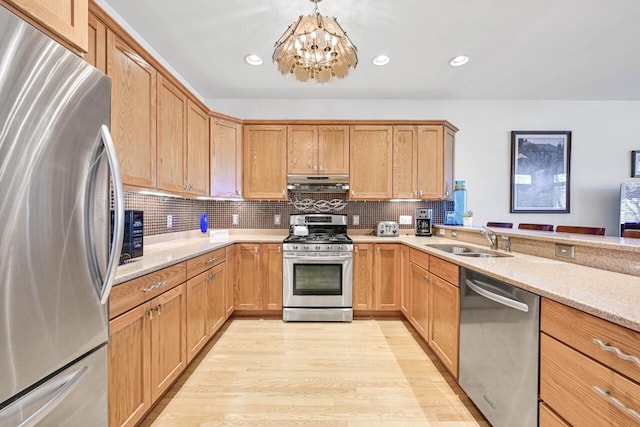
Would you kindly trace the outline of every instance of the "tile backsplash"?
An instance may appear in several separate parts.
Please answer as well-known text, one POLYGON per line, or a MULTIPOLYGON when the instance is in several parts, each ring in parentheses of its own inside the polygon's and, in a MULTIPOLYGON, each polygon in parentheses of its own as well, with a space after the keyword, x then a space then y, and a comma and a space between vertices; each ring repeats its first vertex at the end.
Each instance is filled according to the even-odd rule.
MULTIPOLYGON (((208 214, 209 229, 289 229, 289 215, 300 212, 288 201, 262 201, 246 200, 238 201, 216 200, 197 200, 139 194, 134 192, 125 192, 125 209, 144 210, 144 236, 200 229, 200 216, 203 212, 208 214), (236 213, 239 217, 239 225, 233 225, 231 217, 236 213), (274 215, 281 215, 281 225, 274 225, 274 215), (167 215, 172 215, 172 228, 167 227, 167 215)), ((348 201, 345 209, 331 213, 344 213, 349 215, 349 229, 373 229, 378 221, 399 221, 399 215, 412 215, 412 225, 400 225, 401 229, 413 230, 415 222, 415 208, 433 208, 433 222, 441 225, 444 221, 444 210, 453 210, 453 202, 432 201, 424 202, 401 201, 397 202, 383 201, 348 201), (359 215, 360 225, 352 225, 352 215, 359 215)), ((342 193, 291 193, 291 198, 307 198, 315 200, 345 200, 346 195, 342 193)))

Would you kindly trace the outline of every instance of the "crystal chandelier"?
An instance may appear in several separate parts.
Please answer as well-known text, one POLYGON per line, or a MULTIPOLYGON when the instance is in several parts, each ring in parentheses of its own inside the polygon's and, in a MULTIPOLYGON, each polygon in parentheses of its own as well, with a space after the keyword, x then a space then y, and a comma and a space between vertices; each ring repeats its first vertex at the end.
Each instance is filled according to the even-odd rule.
POLYGON ((333 77, 344 78, 352 66, 355 70, 357 63, 357 48, 350 40, 335 18, 320 15, 318 8, 318 0, 311 0, 315 5, 312 15, 300 16, 297 21, 290 25, 281 37, 275 44, 275 48, 272 59, 278 66, 279 71, 284 75, 291 74, 299 81, 306 82, 312 78, 321 83, 327 82, 333 77))

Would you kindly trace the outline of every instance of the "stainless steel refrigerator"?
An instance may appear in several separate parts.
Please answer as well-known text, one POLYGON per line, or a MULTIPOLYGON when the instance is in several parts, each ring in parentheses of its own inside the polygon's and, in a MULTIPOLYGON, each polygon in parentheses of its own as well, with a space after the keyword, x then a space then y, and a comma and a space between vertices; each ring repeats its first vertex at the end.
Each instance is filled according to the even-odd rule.
POLYGON ((110 79, 0 5, 0 426, 106 426, 108 421, 107 383, 108 297, 115 274, 122 240, 123 202, 118 165, 108 129, 110 122, 110 79), (110 180, 113 184, 115 217, 113 248, 110 252, 110 180))

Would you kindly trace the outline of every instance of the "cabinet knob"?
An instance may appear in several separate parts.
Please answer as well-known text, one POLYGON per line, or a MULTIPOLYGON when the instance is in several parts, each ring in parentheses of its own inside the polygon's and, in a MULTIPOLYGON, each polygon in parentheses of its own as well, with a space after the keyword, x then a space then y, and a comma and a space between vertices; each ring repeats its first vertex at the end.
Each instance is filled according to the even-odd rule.
POLYGON ((254 252, 257 253, 259 252, 259 248, 257 247, 258 246, 254 247, 254 252))
POLYGON ((314 172, 317 172, 318 170, 317 164, 316 166, 315 164, 313 168, 314 172))
POLYGON ((380 251, 380 247, 378 245, 376 248, 376 251, 379 255, 380 251))
POLYGON ((424 278, 425 282, 430 283, 430 277, 428 276, 424 276, 424 278))
POLYGON ((418 194, 416 193, 418 193, 417 190, 413 190, 415 191, 412 193, 414 193, 414 197, 417 197, 418 194))
POLYGON ((277 252, 280 253, 281 253, 281 248, 279 245, 277 248, 277 252))
POLYGON ((358 250, 358 246, 354 246, 354 252, 356 252, 357 254, 358 250))
POLYGON ((284 189, 281 191, 283 196, 286 196, 287 192, 286 189, 284 189))
POLYGON ((423 196, 423 192, 421 189, 419 192, 419 196, 422 197, 423 196))
POLYGON ((154 310, 151 309, 147 310, 146 315, 151 321, 153 318, 153 311, 154 310))
POLYGON ((351 196, 352 194, 354 197, 355 193, 355 190, 352 190, 351 192, 351 196))
POLYGON ((449 190, 446 190, 445 193, 445 197, 448 197, 450 193, 449 190))
POLYGON ((240 190, 238 189, 236 189, 236 195, 240 195, 240 190))
POLYGON ((324 170, 324 168, 321 164, 319 169, 321 170, 319 171, 322 171, 324 170))

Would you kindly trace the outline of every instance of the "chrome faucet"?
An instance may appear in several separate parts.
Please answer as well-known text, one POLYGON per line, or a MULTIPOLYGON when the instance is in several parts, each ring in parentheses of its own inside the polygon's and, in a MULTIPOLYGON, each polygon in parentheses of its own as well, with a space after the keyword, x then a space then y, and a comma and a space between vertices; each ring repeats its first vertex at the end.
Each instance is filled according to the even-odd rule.
POLYGON ((498 248, 498 239, 496 233, 492 230, 486 227, 487 226, 482 226, 483 230, 481 232, 482 235, 487 239, 490 244, 490 248, 493 250, 497 250, 498 248))

